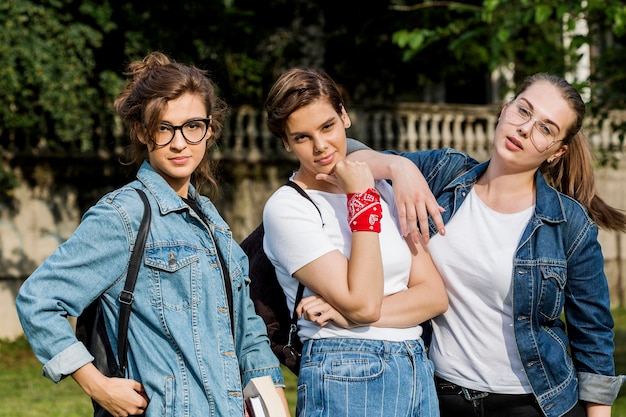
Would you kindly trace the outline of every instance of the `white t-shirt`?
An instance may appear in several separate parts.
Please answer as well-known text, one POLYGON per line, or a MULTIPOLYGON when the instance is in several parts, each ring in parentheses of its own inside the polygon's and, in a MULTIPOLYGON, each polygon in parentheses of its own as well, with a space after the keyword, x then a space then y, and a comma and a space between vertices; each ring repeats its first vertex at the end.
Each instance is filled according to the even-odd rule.
MULTIPOLYGON (((264 249, 269 259, 275 267, 278 280, 286 294, 287 304, 292 313, 298 282, 291 274, 321 256, 337 249, 347 257, 350 255, 352 234, 347 221, 347 198, 345 194, 338 194, 312 190, 306 190, 321 212, 324 225, 314 205, 291 187, 283 186, 278 189, 268 200, 264 208, 263 219, 265 229, 264 249)), ((381 246, 384 274, 384 294, 388 295, 407 289, 411 260, 411 253, 401 233, 390 184, 378 180, 376 187, 380 194, 383 214, 379 238, 381 246)), ((399 341, 417 339, 421 336, 422 330, 420 326, 405 328, 381 328, 367 326, 351 329, 344 329, 330 323, 323 327, 304 319, 299 319, 299 335, 301 340, 338 337, 399 341)), ((314 295, 309 289, 305 289, 304 296, 314 295)))
POLYGON ((472 189, 454 217, 446 224, 446 235, 433 237, 428 245, 432 258, 444 280, 449 298, 449 307, 447 312, 433 319, 433 339, 429 352, 438 376, 464 387, 483 391, 507 394, 519 394, 532 392, 517 351, 513 329, 511 292, 513 257, 520 238, 534 210, 534 206, 517 213, 507 214, 497 212, 485 205, 472 189))

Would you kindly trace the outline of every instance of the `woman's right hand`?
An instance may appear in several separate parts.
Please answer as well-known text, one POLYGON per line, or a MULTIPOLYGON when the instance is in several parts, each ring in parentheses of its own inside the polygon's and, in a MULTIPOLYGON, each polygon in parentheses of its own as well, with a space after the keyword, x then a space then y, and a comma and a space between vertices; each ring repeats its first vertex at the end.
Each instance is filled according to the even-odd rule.
POLYGON ((344 160, 337 163, 334 170, 334 174, 330 175, 318 174, 317 179, 326 181, 339 187, 345 194, 365 192, 367 189, 376 187, 373 175, 370 168, 366 163, 359 161, 352 161, 344 160))
POLYGON ((148 399, 143 388, 142 384, 137 381, 129 379, 108 377, 103 375, 91 362, 75 371, 72 376, 85 392, 94 400, 114 416, 143 415, 148 405, 148 399))
MULTIPOLYGON (((440 234, 445 235, 444 223, 441 214, 444 210, 440 207, 427 182, 422 174, 412 161, 403 156, 388 154, 368 149, 363 149, 351 153, 347 156, 347 160, 356 160, 366 162, 372 170, 374 178, 392 180, 393 189, 403 236, 411 235, 412 240, 417 244, 422 240, 425 245, 429 240, 428 221, 428 216, 431 216, 440 234)), ((322 179, 322 174, 318 174, 317 179, 322 179)))
POLYGON ((423 239, 423 245, 427 244, 430 238, 428 228, 428 213, 432 216, 440 234, 445 236, 445 229, 441 214, 444 210, 438 203, 423 175, 411 160, 404 157, 392 155, 380 155, 380 159, 385 158, 394 161, 389 163, 390 176, 393 186, 393 192, 404 237, 408 232, 416 245, 420 245, 420 238, 423 239))

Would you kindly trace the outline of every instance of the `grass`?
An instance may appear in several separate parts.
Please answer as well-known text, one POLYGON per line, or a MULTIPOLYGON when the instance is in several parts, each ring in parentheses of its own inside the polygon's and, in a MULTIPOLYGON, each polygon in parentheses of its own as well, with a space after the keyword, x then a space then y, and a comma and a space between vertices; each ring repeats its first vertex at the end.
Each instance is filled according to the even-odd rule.
MULTIPOLYGON (((0 417, 85 417, 93 415, 91 400, 71 377, 56 384, 41 375, 41 365, 32 352, 26 340, 22 337, 13 342, 0 341, 0 417)), ((292 415, 295 415, 296 389, 297 377, 286 368, 283 371, 286 380, 288 400, 292 410, 292 415)))
MULTIPOLYGON (((28 344, 23 337, 14 342, 0 341, 0 390, 2 398, 0 402, 0 417, 84 417, 92 415, 92 408, 90 400, 82 391, 78 385, 70 378, 58 384, 54 384, 47 379, 41 376, 41 366, 32 353, 28 344)), ((616 373, 621 374, 626 374, 626 309, 613 310, 615 321, 615 353, 616 373)), ((290 371, 285 368, 284 373, 287 386, 287 397, 292 410, 292 415, 295 415, 296 387, 297 379, 290 371)), ((613 407, 612 417, 626 417, 626 388, 623 388, 613 407)))
POLYGON ((0 391, 3 397, 0 403, 0 417, 36 417, 50 416, 85 417, 93 414, 90 399, 84 394, 79 386, 71 378, 56 385, 41 375, 41 366, 32 353, 28 344, 23 337, 12 343, 0 342, 0 391))
MULTIPOLYGON (((622 308, 613 311, 613 315, 615 322, 615 335, 614 339, 615 343, 615 351, 614 355, 616 371, 616 374, 626 374, 626 308, 622 308)), ((613 406, 612 413, 612 417, 626 417, 626 384, 622 388, 616 401, 613 406)))

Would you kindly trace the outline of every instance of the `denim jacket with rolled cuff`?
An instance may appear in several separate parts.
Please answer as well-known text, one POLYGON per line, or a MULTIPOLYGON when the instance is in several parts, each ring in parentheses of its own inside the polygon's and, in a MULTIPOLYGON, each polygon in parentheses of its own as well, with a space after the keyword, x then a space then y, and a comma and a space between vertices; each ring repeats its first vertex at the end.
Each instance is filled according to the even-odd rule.
MULTIPOLYGON (((189 196, 197 201, 209 224, 204 223, 148 163, 144 162, 137 174, 137 180, 102 197, 99 202, 87 211, 77 229, 24 283, 17 298, 17 308, 26 335, 38 359, 44 364, 43 374, 56 383, 94 359, 76 338, 67 316, 76 316, 100 294, 104 294, 104 310, 109 335, 116 335, 119 310, 118 296, 124 285, 131 248, 135 240, 143 212, 143 204, 132 187, 145 190, 151 205, 152 221, 136 285, 128 335, 128 377, 142 382, 150 401, 145 416, 243 416, 242 387, 253 377, 270 375, 277 385, 285 385, 279 363, 270 348, 263 320, 256 314, 249 296, 248 262, 244 253, 232 237, 231 231, 209 199, 199 195, 190 185, 189 196), (232 284, 235 335, 233 341, 228 302, 216 249, 221 249, 232 284)), ((117 349, 115 337, 111 341, 115 353, 117 349)))
MULTIPOLYGON (((526 375, 541 408, 547 417, 558 417, 570 410, 579 400, 609 405, 614 402, 626 377, 615 375, 614 363, 613 320, 610 308, 610 297, 607 279, 604 272, 604 258, 597 238, 598 229, 581 204, 549 186, 539 171, 535 176, 536 190, 536 206, 519 242, 514 259, 512 282, 514 329, 517 347, 526 375), (560 317, 565 311, 565 323, 560 317)), ((480 163, 464 153, 447 148, 442 150, 402 153, 391 151, 384 152, 406 157, 413 161, 423 174, 438 202, 445 210, 442 215, 445 224, 452 218, 477 180, 485 171, 489 162, 480 163)), ((358 142, 349 139, 348 152, 367 148, 358 142)), ((429 224, 431 236, 438 232, 431 218, 429 224)))

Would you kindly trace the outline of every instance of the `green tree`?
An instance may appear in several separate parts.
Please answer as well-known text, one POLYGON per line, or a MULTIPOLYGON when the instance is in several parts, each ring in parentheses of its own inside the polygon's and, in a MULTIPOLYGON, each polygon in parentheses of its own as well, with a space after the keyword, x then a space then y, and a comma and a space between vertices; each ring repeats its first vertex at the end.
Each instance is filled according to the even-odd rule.
POLYGON ((359 104, 407 101, 439 101, 483 104, 490 102, 489 77, 493 69, 513 62, 519 76, 540 70, 564 73, 576 59, 576 46, 592 43, 598 51, 589 83, 594 89, 599 108, 624 106, 626 70, 624 48, 625 7, 620 0, 587 0, 585 9, 580 2, 556 6, 549 0, 469 0, 464 2, 426 1, 410 4, 399 1, 325 0, 186 0, 175 2, 160 0, 6 0, 0 3, 0 87, 3 93, 0 103, 0 146, 6 149, 13 143, 27 142, 38 149, 98 150, 99 143, 122 137, 110 105, 123 84, 121 74, 130 60, 139 58, 153 50, 160 50, 178 60, 195 64, 208 70, 230 105, 250 104, 259 107, 277 75, 290 66, 322 67, 346 88, 348 102, 359 104), (590 35, 575 37, 566 50, 562 43, 562 28, 567 16, 585 15, 590 22, 590 35), (432 94, 443 89, 445 96, 432 94))
POLYGON ((33 147, 44 149, 78 143, 77 150, 91 149, 93 143, 95 122, 94 117, 103 112, 102 89, 107 89, 114 80, 106 72, 98 73, 94 71, 96 65, 93 51, 102 45, 103 35, 114 27, 110 20, 110 8, 107 2, 84 1, 79 3, 68 0, 4 0, 0 5, 0 89, 3 93, 0 106, 1 135, 5 141, 30 140, 33 147))
POLYGON ((434 49, 444 48, 453 54, 455 61, 447 65, 464 67, 484 65, 490 72, 502 66, 515 65, 515 83, 528 74, 544 71, 562 74, 574 71, 580 57, 579 47, 586 45, 592 47, 592 73, 588 80, 582 81, 591 88, 597 107, 604 108, 624 105, 626 90, 624 80, 626 73, 623 56, 626 27, 626 4, 620 0, 595 0, 556 2, 549 0, 514 0, 438 1, 407 2, 394 0, 391 9, 411 15, 415 19, 413 24, 395 32, 393 36, 394 43, 404 51, 404 60, 409 62, 429 53, 434 49), (574 33, 577 18, 584 18, 589 26, 589 32, 574 34, 570 42, 563 42, 567 33, 574 33))

